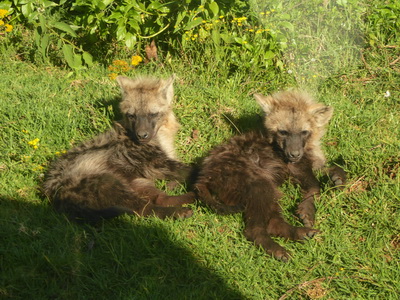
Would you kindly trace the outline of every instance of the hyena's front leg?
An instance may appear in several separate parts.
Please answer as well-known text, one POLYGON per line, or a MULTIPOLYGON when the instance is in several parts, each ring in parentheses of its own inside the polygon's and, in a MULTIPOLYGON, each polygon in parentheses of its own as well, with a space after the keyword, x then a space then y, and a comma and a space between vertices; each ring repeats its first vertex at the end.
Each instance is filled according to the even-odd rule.
POLYGON ((328 174, 331 179, 336 187, 340 189, 343 189, 346 182, 347 177, 346 173, 342 168, 338 166, 333 166, 335 167, 330 167, 327 171, 328 174))
POLYGON ((297 211, 298 216, 302 219, 303 223, 306 227, 313 227, 315 219, 316 207, 315 209, 314 201, 318 199, 320 195, 320 190, 319 183, 312 170, 311 166, 299 164, 295 168, 291 168, 291 173, 300 184, 303 191, 303 198, 301 202, 298 206, 297 211))

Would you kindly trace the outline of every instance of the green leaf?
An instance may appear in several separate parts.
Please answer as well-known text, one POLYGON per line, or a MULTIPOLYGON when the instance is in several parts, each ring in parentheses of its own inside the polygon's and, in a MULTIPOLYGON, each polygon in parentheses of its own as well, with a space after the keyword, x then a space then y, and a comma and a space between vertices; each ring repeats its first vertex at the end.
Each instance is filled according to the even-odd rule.
POLYGON ((0 9, 4 9, 9 11, 9 12, 11 11, 12 3, 9 1, 1 1, 0 4, 0 9))
POLYGON ((21 11, 24 16, 29 19, 32 12, 32 3, 27 3, 29 4, 25 4, 21 6, 21 11))
POLYGON ((264 58, 265 60, 269 60, 275 57, 275 53, 271 51, 266 51, 264 54, 264 58))
POLYGON ((70 25, 67 24, 63 22, 56 22, 52 25, 55 27, 67 33, 73 37, 77 37, 76 33, 75 32, 70 25))
POLYGON ((72 46, 67 44, 64 44, 62 49, 64 56, 65 59, 68 65, 72 68, 74 68, 74 54, 72 46))
POLYGON ((116 39, 120 41, 125 39, 126 35, 126 31, 125 24, 124 24, 117 26, 116 37, 118 38, 116 39))
POLYGON ((137 39, 136 41, 136 36, 132 34, 129 32, 126 33, 125 41, 125 45, 130 49, 132 49, 136 43, 137 39))
POLYGON ((184 30, 190 30, 197 26, 201 24, 203 20, 201 17, 198 17, 198 18, 190 22, 185 26, 184 30))
POLYGON ((54 2, 50 1, 43 1, 43 5, 45 8, 58 6, 58 4, 54 2))
POLYGON ((218 16, 219 11, 219 7, 217 3, 215 2, 213 2, 209 4, 209 9, 210 9, 214 16, 214 17, 218 16))
POLYGON ((34 32, 35 43, 38 48, 40 47, 41 41, 40 42, 41 38, 40 32, 39 34, 37 27, 34 32))
POLYGON ((284 21, 280 23, 280 26, 283 27, 287 28, 288 30, 292 32, 294 31, 294 27, 293 24, 287 21, 284 21))
POLYGON ((84 52, 82 55, 83 59, 85 62, 89 67, 93 65, 93 58, 91 54, 87 52, 84 52))
POLYGON ((40 50, 41 53, 43 58, 45 59, 47 56, 47 48, 49 44, 49 35, 46 34, 42 36, 40 50))
POLYGON ((213 41, 215 45, 219 45, 220 44, 220 40, 221 40, 220 34, 218 30, 212 30, 211 36, 213 41))
POLYGON ((45 31, 46 33, 46 21, 45 17, 41 14, 39 14, 39 18, 40 26, 42 31, 42 35, 45 31))
POLYGON ((137 32, 140 32, 140 27, 137 21, 133 19, 130 19, 128 23, 131 27, 132 28, 137 32))

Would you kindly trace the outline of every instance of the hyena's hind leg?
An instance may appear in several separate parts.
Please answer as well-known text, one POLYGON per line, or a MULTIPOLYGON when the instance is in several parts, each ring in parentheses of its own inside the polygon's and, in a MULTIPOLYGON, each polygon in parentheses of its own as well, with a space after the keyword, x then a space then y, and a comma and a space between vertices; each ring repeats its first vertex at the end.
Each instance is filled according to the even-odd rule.
POLYGON ((281 192, 277 188, 274 183, 265 180, 264 182, 254 183, 250 189, 248 197, 249 201, 245 213, 246 226, 245 233, 246 237, 262 247, 269 253, 275 257, 284 261, 288 260, 290 255, 285 249, 271 239, 271 236, 275 236, 282 237, 293 240, 301 240, 313 236, 319 231, 311 228, 293 226, 287 223, 283 218, 278 200, 281 196, 281 192))
POLYGON ((95 223, 105 219, 110 219, 125 214, 134 214, 144 216, 151 215, 155 215, 161 218, 170 217, 188 217, 192 215, 191 210, 187 208, 165 207, 159 207, 149 199, 145 199, 136 194, 132 187, 112 174, 101 174, 83 178, 74 188, 73 186, 59 196, 55 207, 64 212, 71 218, 79 222, 95 223))
POLYGON ((289 260, 290 256, 288 252, 271 238, 269 231, 275 233, 269 229, 269 222, 271 218, 280 214, 279 207, 276 202, 280 197, 281 195, 280 191, 274 186, 274 184, 268 181, 261 180, 252 183, 251 187, 246 191, 242 191, 243 195, 241 196, 248 199, 244 214, 245 222, 245 227, 244 234, 248 240, 252 241, 256 245, 260 246, 268 253, 278 259, 285 261, 289 260))
POLYGON ((187 204, 193 203, 195 199, 195 195, 192 191, 185 194, 176 196, 170 196, 155 187, 153 181, 143 178, 133 179, 131 186, 137 195, 143 199, 149 201, 155 205, 163 207, 174 206, 178 207, 187 204))
MULTIPOLYGON (((123 213, 134 214, 141 216, 149 216, 154 215, 162 219, 167 217, 182 218, 190 217, 192 214, 192 209, 180 207, 167 207, 158 205, 157 200, 161 191, 157 190, 154 186, 148 185, 149 189, 145 189, 146 185, 140 185, 134 180, 132 184, 128 186, 124 183, 118 182, 118 180, 114 179, 113 189, 107 189, 111 194, 107 198, 113 197, 115 204, 107 209, 119 210, 123 213), (138 186, 142 187, 138 188, 138 186)), ((106 196, 106 192, 102 195, 106 196)), ((144 178, 143 181, 147 181, 144 178)), ((98 193, 101 193, 100 189, 98 193)))

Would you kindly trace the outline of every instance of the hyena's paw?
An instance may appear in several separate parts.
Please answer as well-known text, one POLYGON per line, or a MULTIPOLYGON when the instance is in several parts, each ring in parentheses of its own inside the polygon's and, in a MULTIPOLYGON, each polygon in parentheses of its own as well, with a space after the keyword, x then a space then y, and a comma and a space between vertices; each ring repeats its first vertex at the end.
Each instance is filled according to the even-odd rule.
POLYGON ((308 201, 304 201, 299 204, 297 211, 297 213, 300 218, 303 222, 304 226, 309 228, 313 227, 315 218, 315 214, 316 210, 313 202, 308 201))
POLYGON ((297 239, 301 241, 302 240, 303 240, 314 237, 317 234, 321 232, 319 230, 306 227, 298 227, 297 230, 297 239))
POLYGON ((184 207, 182 208, 178 208, 173 215, 173 217, 179 219, 183 219, 191 217, 193 214, 193 213, 192 209, 184 207))
POLYGON ((286 250, 286 249, 281 246, 273 240, 271 238, 268 233, 258 227, 250 228, 249 227, 244 230, 244 234, 248 240, 253 242, 256 245, 261 247, 264 251, 272 256, 277 259, 281 260, 285 262, 290 259, 290 254, 286 250))
POLYGON ((345 184, 346 184, 346 180, 347 178, 346 173, 341 167, 335 166, 328 170, 329 175, 335 186, 336 187, 340 189, 343 189, 345 184))
POLYGON ((275 258, 284 262, 286 262, 290 260, 290 253, 285 249, 279 245, 277 245, 277 247, 272 248, 274 249, 269 249, 265 251, 275 258))

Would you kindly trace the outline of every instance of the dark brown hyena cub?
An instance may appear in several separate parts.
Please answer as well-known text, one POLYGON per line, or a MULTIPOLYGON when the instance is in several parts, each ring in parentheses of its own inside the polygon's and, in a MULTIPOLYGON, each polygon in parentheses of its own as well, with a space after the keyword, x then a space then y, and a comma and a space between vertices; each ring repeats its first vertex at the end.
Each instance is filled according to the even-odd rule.
POLYGON ((197 192, 200 199, 220 213, 244 212, 245 226, 244 234, 249 240, 262 247, 269 253, 282 260, 287 260, 289 256, 286 250, 271 239, 271 235, 297 240, 316 235, 317 230, 311 228, 314 222, 315 210, 314 201, 319 195, 319 183, 313 173, 313 169, 320 168, 325 164, 325 157, 320 147, 320 140, 324 133, 324 128, 332 116, 333 108, 315 102, 306 94, 296 91, 287 91, 268 96, 256 94, 255 97, 265 113, 265 133, 252 132, 234 137, 228 142, 213 149, 202 165, 195 186, 197 192), (290 225, 283 219, 278 201, 281 195, 278 187, 290 177, 300 184, 304 194, 302 202, 299 204, 297 212, 306 227, 297 227, 290 225))
POLYGON ((139 78, 134 80, 119 76, 117 80, 122 90, 123 95, 120 104, 123 120, 115 123, 112 129, 77 147, 72 149, 51 164, 44 183, 44 192, 50 199, 56 210, 67 215, 73 220, 92 223, 104 219, 112 218, 125 213, 145 216, 153 214, 161 218, 169 216, 178 217, 189 217, 192 213, 189 208, 182 208, 180 205, 194 201, 191 193, 180 196, 168 196, 154 186, 154 179, 185 180, 191 169, 176 159, 173 143, 179 125, 172 111, 173 89, 173 77, 166 80, 151 78, 139 78))

